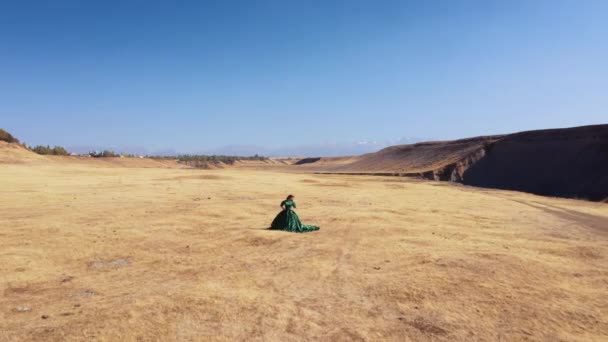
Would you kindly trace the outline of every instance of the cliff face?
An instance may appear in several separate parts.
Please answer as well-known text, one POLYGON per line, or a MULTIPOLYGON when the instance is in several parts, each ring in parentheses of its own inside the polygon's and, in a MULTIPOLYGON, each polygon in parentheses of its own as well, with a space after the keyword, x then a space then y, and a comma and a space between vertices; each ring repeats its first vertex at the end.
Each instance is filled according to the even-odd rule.
POLYGON ((513 134, 506 136, 487 149, 485 156, 473 164, 463 173, 461 181, 465 184, 483 187, 524 191, 542 195, 564 197, 577 197, 599 201, 608 197, 608 125, 598 125, 573 128, 533 131, 513 134))
POLYGON ((421 176, 426 179, 441 181, 463 182, 464 173, 474 164, 481 159, 485 157, 486 153, 486 149, 485 145, 465 156, 457 162, 451 163, 440 168, 422 173, 421 176))

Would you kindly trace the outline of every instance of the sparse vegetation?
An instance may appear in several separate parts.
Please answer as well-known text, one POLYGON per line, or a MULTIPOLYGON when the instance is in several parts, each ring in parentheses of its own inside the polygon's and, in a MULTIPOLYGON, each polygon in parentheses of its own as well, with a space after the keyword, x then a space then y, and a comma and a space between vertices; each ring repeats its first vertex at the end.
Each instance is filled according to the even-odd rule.
POLYGON ((10 143, 19 143, 19 140, 3 129, 0 128, 0 141, 4 141, 10 143))
POLYGON ((263 156, 261 156, 257 155, 251 156, 239 156, 217 155, 180 155, 177 157, 178 161, 200 161, 207 162, 209 161, 214 162, 219 161, 217 162, 222 162, 228 164, 232 164, 236 161, 243 160, 259 160, 261 161, 269 159, 263 156))
POLYGON ((217 165, 224 164, 233 165, 236 161, 251 160, 263 161, 268 160, 268 157, 258 155, 250 156, 240 156, 218 155, 197 155, 185 154, 187 155, 169 156, 155 156, 147 155, 146 158, 157 159, 171 159, 175 160, 179 163, 198 168, 207 168, 211 165, 217 165))
POLYGON ((29 149, 36 153, 43 155, 69 155, 68 151, 63 147, 61 146, 55 146, 51 148, 49 145, 45 146, 39 145, 29 149))
POLYGON ((268 159, 268 158, 257 154, 253 156, 239 156, 217 155, 179 155, 177 158, 178 162, 191 166, 199 168, 207 168, 209 164, 216 165, 222 163, 230 165, 234 164, 236 161, 247 160, 254 160, 263 161, 268 159))

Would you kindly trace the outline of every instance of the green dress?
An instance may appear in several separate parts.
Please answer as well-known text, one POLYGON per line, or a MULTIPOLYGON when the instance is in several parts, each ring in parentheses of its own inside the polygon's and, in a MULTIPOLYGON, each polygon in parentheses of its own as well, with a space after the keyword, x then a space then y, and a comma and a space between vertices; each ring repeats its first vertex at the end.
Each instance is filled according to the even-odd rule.
POLYGON ((307 225, 303 225, 295 211, 292 210, 292 208, 296 208, 296 202, 286 200, 281 202, 281 206, 285 209, 281 211, 272 222, 270 229, 301 233, 319 230, 320 228, 317 226, 307 225))

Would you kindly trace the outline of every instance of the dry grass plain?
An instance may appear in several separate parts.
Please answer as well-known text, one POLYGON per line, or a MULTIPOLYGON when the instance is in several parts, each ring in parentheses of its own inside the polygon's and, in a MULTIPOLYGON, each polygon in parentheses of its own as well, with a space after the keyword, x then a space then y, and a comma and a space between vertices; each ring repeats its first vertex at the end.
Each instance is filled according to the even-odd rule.
POLYGON ((114 167, 63 162, 0 165, 0 341, 200 341, 204 340, 299 341, 606 341, 608 337, 608 204, 542 197, 516 192, 488 190, 401 178, 319 175, 267 170, 226 169, 210 170, 114 167), (294 192, 302 222, 321 225, 320 232, 296 234, 265 230, 277 212, 280 200, 294 192))

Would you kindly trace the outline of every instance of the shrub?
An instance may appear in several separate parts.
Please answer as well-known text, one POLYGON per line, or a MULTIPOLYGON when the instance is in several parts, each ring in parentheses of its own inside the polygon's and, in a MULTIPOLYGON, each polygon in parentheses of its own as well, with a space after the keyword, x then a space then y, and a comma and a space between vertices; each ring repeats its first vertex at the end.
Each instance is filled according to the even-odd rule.
POLYGON ((68 151, 63 147, 61 146, 55 146, 52 151, 54 155, 69 155, 68 151))
POLYGON ((4 141, 10 143, 19 143, 19 140, 3 129, 0 129, 0 141, 4 141))

